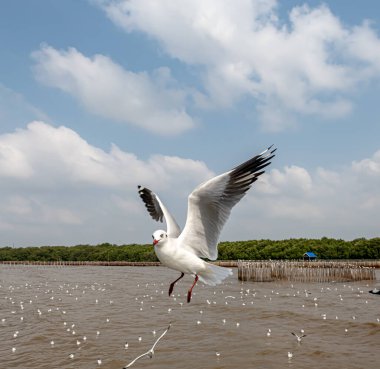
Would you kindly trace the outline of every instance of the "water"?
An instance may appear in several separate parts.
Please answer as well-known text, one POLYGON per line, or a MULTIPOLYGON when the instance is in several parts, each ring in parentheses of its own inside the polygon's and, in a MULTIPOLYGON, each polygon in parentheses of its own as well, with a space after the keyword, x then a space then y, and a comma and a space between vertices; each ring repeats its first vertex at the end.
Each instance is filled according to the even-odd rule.
POLYGON ((314 368, 331 367, 348 369, 353 368, 377 367, 380 338, 380 297, 367 292, 376 286, 376 282, 308 284, 238 282, 237 271, 222 286, 210 287, 199 284, 194 288, 192 303, 186 304, 186 293, 193 280, 188 275, 175 286, 174 297, 168 298, 167 293, 170 282, 178 277, 178 273, 162 267, 89 267, 17 266, 0 265, 0 368, 82 368, 121 368, 137 356, 146 351, 172 321, 171 328, 158 344, 153 359, 141 358, 132 367, 161 369, 180 368, 190 369, 199 368, 314 368), (300 333, 302 328, 306 335, 299 344, 291 332, 300 333), (290 360, 288 352, 294 353, 290 360))

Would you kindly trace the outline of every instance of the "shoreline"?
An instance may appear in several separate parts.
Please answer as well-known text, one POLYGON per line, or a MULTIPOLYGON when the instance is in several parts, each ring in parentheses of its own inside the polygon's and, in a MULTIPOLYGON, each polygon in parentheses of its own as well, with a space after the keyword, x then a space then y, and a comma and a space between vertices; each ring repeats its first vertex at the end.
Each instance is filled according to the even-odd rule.
MULTIPOLYGON (((144 267, 161 266, 161 262, 156 262, 144 261, 140 262, 120 261, 58 261, 54 262, 50 261, 0 261, 0 265, 15 265, 48 266, 105 266, 135 266, 139 267, 144 266, 144 267)), ((238 267, 238 261, 213 261, 212 264, 225 267, 238 267)))
MULTIPOLYGON (((157 266, 161 266, 161 263, 157 261, 141 261, 137 262, 127 261, 21 261, 17 260, 9 261, 0 261, 0 265, 9 265, 54 266, 135 266, 139 267, 144 266, 148 267, 157 266)), ((279 261, 289 263, 299 262, 300 264, 307 265, 310 267, 317 267, 321 262, 328 264, 333 262, 337 264, 345 264, 349 263, 356 267, 376 268, 380 270, 380 259, 366 260, 340 259, 342 260, 329 260, 307 261, 306 262, 299 260, 230 260, 208 261, 212 264, 224 267, 237 268, 240 262, 261 263, 275 263, 279 261)))

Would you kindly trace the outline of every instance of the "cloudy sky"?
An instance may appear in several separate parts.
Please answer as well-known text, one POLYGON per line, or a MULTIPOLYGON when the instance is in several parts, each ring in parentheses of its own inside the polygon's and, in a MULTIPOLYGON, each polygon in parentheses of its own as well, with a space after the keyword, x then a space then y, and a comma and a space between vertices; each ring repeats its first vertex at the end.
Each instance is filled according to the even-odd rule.
POLYGON ((173 1, 167 0, 41 0, 37 1, 5 0, 0 7, 0 246, 71 245, 82 243, 150 243, 153 230, 161 227, 150 218, 137 194, 137 184, 147 186, 156 192, 183 226, 186 218, 187 196, 197 184, 235 166, 273 144, 278 148, 277 155, 267 172, 234 210, 220 240, 277 239, 296 237, 333 237, 347 239, 380 236, 380 4, 377 0, 347 1, 204 0, 173 1))

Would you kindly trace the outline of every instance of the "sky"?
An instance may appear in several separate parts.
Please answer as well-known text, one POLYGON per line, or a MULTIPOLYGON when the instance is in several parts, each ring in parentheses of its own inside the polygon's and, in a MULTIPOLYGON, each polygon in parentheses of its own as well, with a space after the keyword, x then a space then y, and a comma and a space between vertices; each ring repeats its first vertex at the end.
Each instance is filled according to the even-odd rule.
POLYGON ((330 237, 346 239, 379 237, 380 227, 380 4, 377 0, 348 1, 202 0, 175 1, 163 0, 42 0, 36 1, 2 0, 0 17, 0 246, 27 246, 113 243, 117 244, 150 243, 152 231, 166 227, 151 219, 137 193, 137 185, 148 187, 156 193, 183 227, 186 220, 187 197, 197 185, 240 164, 273 144, 278 150, 266 172, 234 209, 220 237, 220 241, 330 237))

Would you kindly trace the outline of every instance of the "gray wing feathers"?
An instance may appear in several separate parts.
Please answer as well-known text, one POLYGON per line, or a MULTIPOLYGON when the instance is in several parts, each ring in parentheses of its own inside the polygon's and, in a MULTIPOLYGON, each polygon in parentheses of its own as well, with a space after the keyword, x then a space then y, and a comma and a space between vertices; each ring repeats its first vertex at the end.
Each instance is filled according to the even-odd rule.
POLYGON ((190 195, 188 199, 188 214, 185 227, 180 237, 183 244, 195 251, 198 256, 215 260, 218 254, 217 245, 221 231, 229 216, 232 208, 238 203, 250 188, 253 183, 264 173, 264 168, 269 165, 276 149, 267 148, 267 150, 236 167, 230 171, 213 178, 197 187, 190 195))

